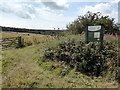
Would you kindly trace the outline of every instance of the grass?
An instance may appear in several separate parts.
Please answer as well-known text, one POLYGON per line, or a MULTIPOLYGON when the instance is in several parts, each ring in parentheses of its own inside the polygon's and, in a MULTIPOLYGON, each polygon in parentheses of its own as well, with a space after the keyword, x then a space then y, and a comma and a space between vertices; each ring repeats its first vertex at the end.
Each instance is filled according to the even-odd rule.
MULTIPOLYGON (((38 40, 38 37, 40 40, 38 41, 43 43, 36 43, 32 44, 32 46, 16 49, 15 48, 11 49, 4 50, 2 53, 3 58, 2 62, 3 68, 2 66, 3 74, 3 82, 2 87, 5 88, 75 88, 73 87, 78 88, 117 88, 118 86, 117 82, 113 81, 114 82, 107 81, 107 79, 106 78, 98 77, 90 77, 85 75, 78 72, 74 72, 74 70, 71 70, 66 76, 62 77, 59 75, 60 73, 63 69, 62 64, 61 64, 57 62, 43 62, 42 60, 45 49, 52 47, 54 47, 58 44, 63 41, 69 40, 70 38, 74 38, 77 40, 84 40, 84 34, 82 35, 71 35, 61 36, 60 38, 49 36, 37 35, 33 34, 29 36, 25 36, 26 40, 29 38, 31 43, 33 39, 33 43, 34 42, 38 40), (50 38, 48 39, 43 39, 45 38, 50 38), (35 38, 36 37, 35 41, 33 38, 35 38), (47 40, 49 41, 46 41, 47 40)), ((4 33, 4 37, 7 36, 8 33, 4 33)), ((13 35, 11 32, 9 37, 13 35)), ((16 35, 15 32, 14 35, 16 35)))
POLYGON ((55 38, 56 37, 48 35, 44 36, 46 35, 34 34, 24 33, 10 32, 2 32, 2 38, 6 38, 15 37, 21 36, 23 39, 23 41, 25 46, 37 45, 38 44, 45 43, 55 38))

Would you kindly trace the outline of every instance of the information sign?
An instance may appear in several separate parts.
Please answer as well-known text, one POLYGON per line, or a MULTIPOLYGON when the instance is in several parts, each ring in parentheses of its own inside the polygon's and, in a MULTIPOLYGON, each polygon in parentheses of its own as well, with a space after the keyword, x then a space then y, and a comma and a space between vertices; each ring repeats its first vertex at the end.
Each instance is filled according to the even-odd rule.
POLYGON ((93 42, 100 42, 100 48, 104 47, 103 46, 103 34, 104 36, 103 31, 103 27, 100 25, 96 26, 88 26, 86 30, 86 43, 93 42))

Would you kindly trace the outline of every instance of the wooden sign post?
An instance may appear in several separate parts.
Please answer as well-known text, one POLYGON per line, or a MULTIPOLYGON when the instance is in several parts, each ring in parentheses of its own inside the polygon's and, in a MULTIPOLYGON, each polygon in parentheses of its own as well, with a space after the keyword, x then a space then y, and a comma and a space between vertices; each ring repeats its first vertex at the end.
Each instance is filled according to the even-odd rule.
POLYGON ((100 26, 88 26, 86 30, 86 43, 93 42, 100 42, 100 50, 103 49, 103 34, 104 36, 103 30, 103 26, 99 25, 100 26))

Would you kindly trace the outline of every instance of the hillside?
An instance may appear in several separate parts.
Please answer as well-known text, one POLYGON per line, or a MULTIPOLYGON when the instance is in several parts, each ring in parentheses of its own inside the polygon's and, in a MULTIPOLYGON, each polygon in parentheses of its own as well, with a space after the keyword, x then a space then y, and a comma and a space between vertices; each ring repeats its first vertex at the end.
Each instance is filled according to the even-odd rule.
POLYGON ((27 33, 39 34, 46 35, 54 35, 58 33, 59 32, 63 32, 65 30, 53 30, 39 29, 34 29, 20 28, 10 27, 6 27, 0 26, 2 30, 2 31, 9 32, 14 32, 27 33))

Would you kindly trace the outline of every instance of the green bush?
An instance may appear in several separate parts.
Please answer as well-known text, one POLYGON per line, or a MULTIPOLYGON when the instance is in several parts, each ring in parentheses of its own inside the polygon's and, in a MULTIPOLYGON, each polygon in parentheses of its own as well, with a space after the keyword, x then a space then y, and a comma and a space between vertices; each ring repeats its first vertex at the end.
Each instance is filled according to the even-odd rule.
POLYGON ((103 73, 107 72, 108 68, 110 71, 110 67, 112 70, 114 66, 115 68, 117 64, 117 57, 116 59, 117 53, 117 48, 115 48, 116 46, 109 42, 104 42, 104 49, 102 50, 99 49, 99 43, 95 42, 94 43, 92 42, 88 44, 86 44, 82 41, 76 41, 73 39, 65 42, 60 43, 57 47, 53 48, 51 48, 45 51, 44 58, 45 61, 52 61, 50 60, 54 61, 65 62, 66 65, 68 65, 73 68, 76 68, 76 71, 79 71, 85 74, 94 76, 98 76, 103 75, 103 73))

